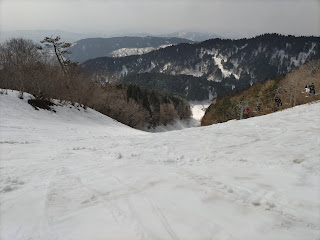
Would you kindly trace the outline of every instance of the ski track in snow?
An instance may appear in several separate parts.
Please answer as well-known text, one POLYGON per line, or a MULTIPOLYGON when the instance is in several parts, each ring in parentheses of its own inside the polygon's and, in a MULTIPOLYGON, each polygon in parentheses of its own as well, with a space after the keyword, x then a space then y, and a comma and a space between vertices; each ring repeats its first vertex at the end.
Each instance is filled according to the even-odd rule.
POLYGON ((43 110, 35 111, 27 102, 29 95, 23 100, 18 99, 15 91, 7 95, 0 95, 0 157, 0 239, 155 239, 317 239, 320 234, 320 161, 320 127, 315 123, 320 122, 320 103, 311 104, 261 117, 229 122, 212 126, 160 133, 148 133, 132 129, 90 109, 86 110, 59 106, 55 107, 56 113, 43 110))

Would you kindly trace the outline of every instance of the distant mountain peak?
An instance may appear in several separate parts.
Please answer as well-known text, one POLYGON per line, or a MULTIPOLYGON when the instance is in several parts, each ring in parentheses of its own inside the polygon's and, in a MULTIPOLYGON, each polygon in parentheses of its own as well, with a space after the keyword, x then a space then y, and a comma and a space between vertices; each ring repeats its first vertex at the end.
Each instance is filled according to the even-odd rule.
POLYGON ((164 37, 178 37, 187 39, 192 41, 201 42, 210 39, 218 38, 222 38, 223 37, 219 35, 214 33, 206 33, 187 31, 182 31, 178 32, 173 32, 175 33, 157 35, 157 36, 164 37))
POLYGON ((165 45, 173 45, 181 43, 191 43, 192 41, 185 39, 174 37, 157 37, 149 36, 143 37, 123 36, 125 37, 101 38, 91 38, 79 40, 75 45, 69 48, 72 53, 69 59, 76 62, 83 62, 87 60, 100 57, 110 56, 125 56, 142 53, 148 52, 154 49, 160 48, 165 45), (128 48, 128 51, 123 50, 128 48))

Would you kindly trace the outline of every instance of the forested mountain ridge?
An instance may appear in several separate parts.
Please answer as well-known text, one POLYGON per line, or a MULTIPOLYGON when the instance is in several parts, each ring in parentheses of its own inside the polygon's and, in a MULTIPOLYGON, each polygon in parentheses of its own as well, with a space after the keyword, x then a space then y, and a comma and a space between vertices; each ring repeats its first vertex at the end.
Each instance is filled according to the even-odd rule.
POLYGON ((194 44, 183 43, 154 51, 141 55, 130 56, 121 58, 114 58, 104 57, 88 60, 81 65, 89 75, 93 75, 102 81, 109 80, 112 78, 123 77, 128 75, 148 72, 153 73, 162 73, 172 75, 190 75, 207 79, 209 81, 219 82, 224 86, 230 89, 247 85, 290 72, 293 69, 311 60, 320 59, 320 37, 305 37, 285 36, 277 34, 265 34, 253 38, 247 39, 232 40, 228 39, 212 39, 200 43, 194 44))
POLYGON ((120 79, 120 83, 127 84, 132 84, 137 85, 145 89, 148 89, 166 92, 171 94, 175 94, 180 95, 186 98, 191 101, 200 101, 214 98, 217 94, 224 93, 228 90, 224 86, 217 82, 209 81, 205 78, 201 77, 196 77, 189 75, 171 75, 160 73, 150 73, 146 72, 148 73, 132 74, 128 75, 120 79))
POLYGON ((191 43, 192 41, 185 39, 179 38, 157 37, 153 37, 149 36, 147 37, 123 37, 101 38, 89 38, 80 40, 76 42, 73 46, 67 49, 71 52, 70 60, 76 62, 83 62, 89 59, 106 56, 113 56, 112 52, 124 48, 144 48, 151 47, 155 48, 165 45, 184 43, 191 43))

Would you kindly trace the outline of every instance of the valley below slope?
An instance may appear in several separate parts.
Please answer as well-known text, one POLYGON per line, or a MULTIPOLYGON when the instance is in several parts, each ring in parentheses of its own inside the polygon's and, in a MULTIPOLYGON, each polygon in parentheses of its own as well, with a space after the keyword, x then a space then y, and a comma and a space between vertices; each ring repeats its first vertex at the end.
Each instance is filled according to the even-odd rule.
POLYGON ((71 106, 54 106, 55 112, 42 110, 36 111, 27 103, 28 94, 23 101, 17 97, 17 93, 9 91, 9 95, 0 95, 1 124, 0 129, 0 172, 0 238, 4 240, 23 239, 218 239, 315 239, 319 236, 320 206, 320 162, 320 129, 317 124, 320 120, 320 102, 304 105, 265 116, 202 127, 162 133, 148 133, 130 128, 89 108, 85 110, 71 106))

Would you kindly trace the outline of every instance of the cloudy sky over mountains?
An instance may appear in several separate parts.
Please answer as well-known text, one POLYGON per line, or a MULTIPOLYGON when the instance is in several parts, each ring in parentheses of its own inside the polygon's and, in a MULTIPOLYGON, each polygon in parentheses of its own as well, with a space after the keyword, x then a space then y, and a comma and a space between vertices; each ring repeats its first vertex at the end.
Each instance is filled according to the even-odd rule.
POLYGON ((185 30, 194 31, 210 32, 227 35, 232 33, 244 36, 249 36, 269 32, 276 32, 284 34, 307 35, 320 35, 320 0, 196 0, 109 0, 45 0, 0 0, 0 31, 11 30, 59 29, 76 32, 102 32, 106 33, 125 32, 148 32, 154 34, 185 30))

